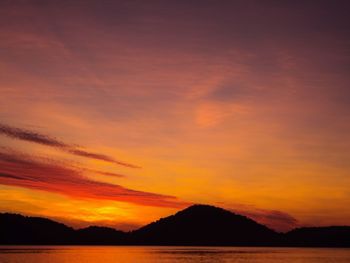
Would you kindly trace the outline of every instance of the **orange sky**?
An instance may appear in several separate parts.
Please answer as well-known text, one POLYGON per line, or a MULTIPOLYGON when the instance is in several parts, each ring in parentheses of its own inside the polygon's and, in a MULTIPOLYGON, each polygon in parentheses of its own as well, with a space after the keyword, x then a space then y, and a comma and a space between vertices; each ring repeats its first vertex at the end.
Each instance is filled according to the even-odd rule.
POLYGON ((150 1, 42 1, 0 1, 0 210, 49 217, 77 227, 93 224, 107 225, 127 230, 168 215, 193 203, 205 203, 220 206, 249 216, 278 230, 286 230, 299 225, 350 225, 350 81, 348 76, 350 61, 347 1, 282 1, 150 1))

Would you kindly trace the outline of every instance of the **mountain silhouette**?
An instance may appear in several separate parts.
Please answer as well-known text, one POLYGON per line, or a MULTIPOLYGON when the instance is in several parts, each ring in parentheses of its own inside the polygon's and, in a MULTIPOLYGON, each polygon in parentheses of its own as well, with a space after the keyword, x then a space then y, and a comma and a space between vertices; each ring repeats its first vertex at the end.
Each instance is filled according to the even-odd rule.
POLYGON ((217 207, 206 205, 193 205, 175 214, 152 223, 131 232, 125 232, 106 227, 93 226, 76 230, 65 225, 46 218, 22 216, 18 214, 0 213, 0 245, 18 245, 22 244, 35 245, 107 245, 175 245, 192 246, 196 245, 215 246, 286 246, 325 247, 350 247, 350 226, 314 227, 298 228, 284 234, 278 233, 248 218, 217 207))
POLYGON ((74 229, 67 226, 63 224, 53 221, 49 219, 37 217, 27 217, 20 215, 16 214, 2 213, 0 216, 0 243, 3 244, 67 244, 74 243, 74 229))
POLYGON ((116 230, 112 228, 95 226, 91 226, 86 228, 76 230, 75 235, 75 241, 80 244, 99 245, 123 244, 125 244, 127 241, 128 234, 124 232, 116 230))
POLYGON ((143 227, 133 232, 133 237, 136 243, 141 244, 164 245, 240 245, 244 246, 263 245, 270 245, 277 244, 279 236, 276 232, 244 216, 238 215, 223 209, 207 205, 194 205, 173 215, 159 220, 143 227))
POLYGON ((294 246, 309 247, 315 247, 313 246, 322 247, 350 247, 350 226, 332 226, 330 227, 310 227, 298 228, 291 231, 285 234, 287 243, 294 246))

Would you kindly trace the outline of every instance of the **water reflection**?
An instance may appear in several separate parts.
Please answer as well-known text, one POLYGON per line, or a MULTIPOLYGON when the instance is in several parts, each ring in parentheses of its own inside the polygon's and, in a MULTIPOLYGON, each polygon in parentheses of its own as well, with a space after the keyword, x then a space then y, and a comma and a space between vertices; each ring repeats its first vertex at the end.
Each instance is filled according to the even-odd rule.
POLYGON ((20 263, 24 262, 29 263, 70 263, 74 262, 83 263, 112 263, 116 262, 120 263, 133 262, 141 263, 160 262, 170 263, 171 262, 179 263, 208 262, 217 262, 221 263, 232 262, 242 263, 246 262, 253 263, 289 263, 293 262, 304 263, 350 263, 350 249, 328 249, 306 248, 256 248, 234 247, 142 247, 120 246, 0 246, 0 263, 20 263))

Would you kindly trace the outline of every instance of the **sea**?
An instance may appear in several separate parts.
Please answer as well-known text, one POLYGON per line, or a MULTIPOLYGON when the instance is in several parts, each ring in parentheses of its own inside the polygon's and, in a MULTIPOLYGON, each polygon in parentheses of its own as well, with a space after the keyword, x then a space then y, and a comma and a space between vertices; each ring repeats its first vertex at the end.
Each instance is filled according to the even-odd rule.
POLYGON ((350 249, 346 248, 285 248, 263 247, 170 247, 163 246, 161 247, 155 246, 0 246, 0 262, 3 263, 125 263, 129 262, 136 263, 164 262, 168 263, 172 262, 177 263, 207 262, 213 263, 217 262, 222 263, 226 262, 249 263, 346 263, 350 263, 350 249))

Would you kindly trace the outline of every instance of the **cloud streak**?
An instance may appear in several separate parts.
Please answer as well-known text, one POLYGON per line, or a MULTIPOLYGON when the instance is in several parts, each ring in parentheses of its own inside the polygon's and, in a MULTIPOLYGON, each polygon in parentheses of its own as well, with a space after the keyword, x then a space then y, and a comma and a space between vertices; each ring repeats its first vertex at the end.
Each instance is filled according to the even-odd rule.
POLYGON ((258 222, 278 231, 282 232, 286 232, 298 226, 298 221, 293 217, 287 213, 281 211, 275 210, 258 209, 254 209, 252 210, 234 210, 234 212, 244 215, 258 222))
POLYGON ((54 147, 61 148, 65 148, 70 146, 54 138, 42 134, 27 130, 9 126, 4 124, 0 124, 0 133, 8 137, 15 139, 27 141, 44 145, 54 147))
POLYGON ((68 144, 50 136, 32 131, 15 127, 13 127, 0 123, 0 134, 1 134, 10 138, 39 144, 55 148, 72 154, 77 156, 104 161, 127 167, 134 168, 140 168, 139 166, 125 162, 117 160, 110 156, 103 154, 91 152, 84 150, 79 149, 75 146, 68 144))
POLYGON ((285 212, 277 210, 273 210, 265 209, 258 208, 252 205, 240 204, 230 204, 228 205, 219 201, 218 205, 221 205, 225 207, 229 210, 233 212, 250 218, 270 228, 280 232, 286 232, 299 226, 299 221, 289 214, 285 212))
POLYGON ((94 173, 107 176, 117 177, 122 178, 122 177, 126 177, 125 175, 116 173, 109 172, 92 169, 86 168, 79 168, 85 171, 94 173))
POLYGON ((27 188, 31 189, 40 190, 67 195, 76 198, 106 200, 110 200, 133 203, 140 205, 163 207, 183 207, 187 203, 179 201, 176 197, 172 196, 134 190, 126 188, 122 186, 103 182, 94 181, 86 177, 79 171, 70 168, 47 162, 36 160, 27 156, 14 153, 10 153, 0 152, 0 184, 27 188))

